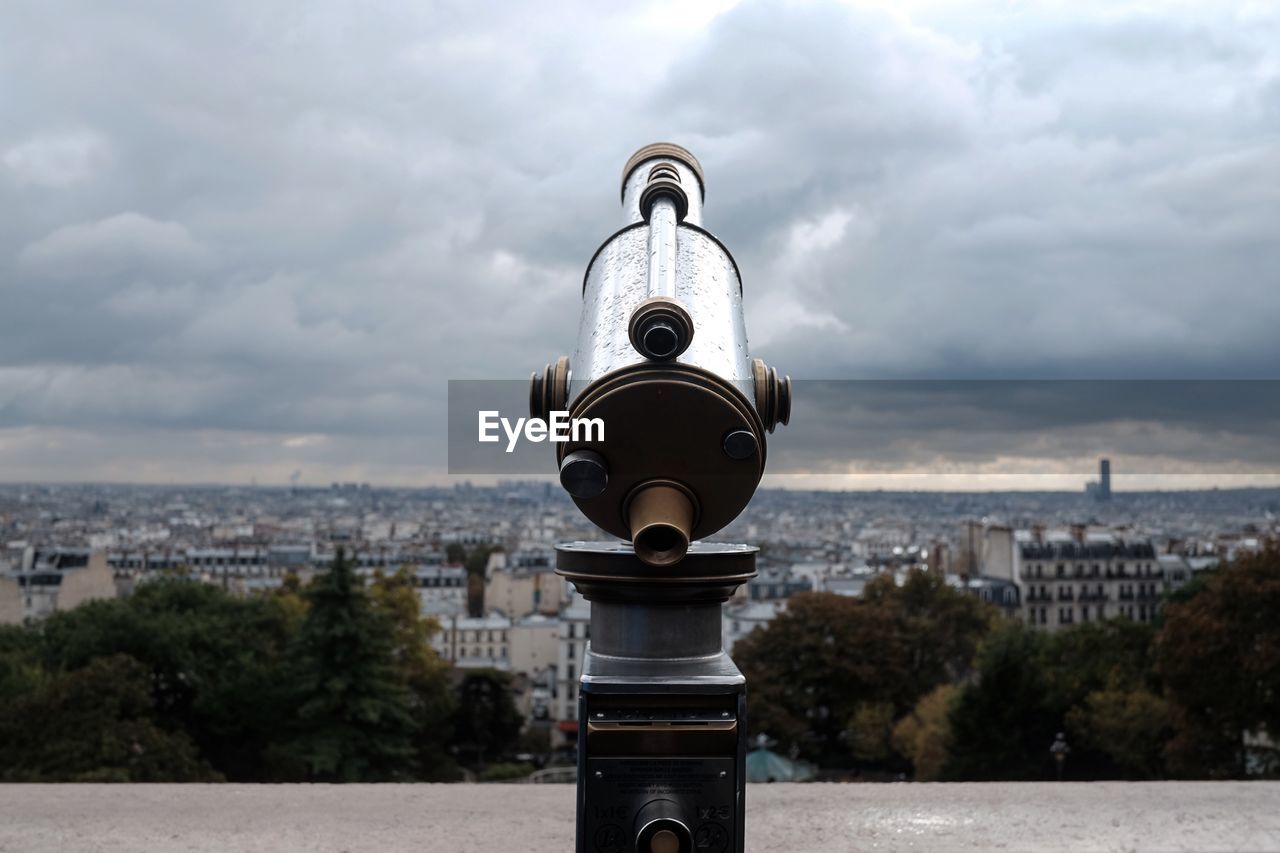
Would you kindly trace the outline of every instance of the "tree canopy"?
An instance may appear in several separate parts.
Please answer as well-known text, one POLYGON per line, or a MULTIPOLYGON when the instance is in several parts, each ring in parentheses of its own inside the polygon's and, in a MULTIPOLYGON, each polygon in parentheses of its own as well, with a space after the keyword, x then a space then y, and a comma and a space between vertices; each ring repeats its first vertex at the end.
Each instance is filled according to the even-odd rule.
MULTIPOLYGON (((275 592, 240 596, 177 574, 141 584, 130 597, 89 603, 30 626, 0 626, 0 779, 34 781, 130 781, 449 780, 459 775, 454 754, 466 755, 476 737, 467 734, 467 750, 461 750, 454 729, 477 692, 431 649, 436 622, 420 617, 413 575, 407 569, 375 578, 367 587, 341 553, 332 566, 305 585, 291 577, 275 592)), ((484 692, 480 718, 500 723, 482 751, 482 761, 502 759, 514 739, 503 726, 521 727, 507 680, 499 678, 484 692)))
POLYGON ((734 656, 749 680, 752 729, 775 738, 784 749, 794 750, 808 760, 836 766, 858 763, 892 766, 902 764, 889 749, 894 721, 909 712, 925 694, 945 683, 965 676, 978 646, 995 618, 992 607, 948 586, 938 574, 911 571, 900 588, 887 576, 869 582, 861 599, 825 593, 804 593, 791 597, 786 611, 736 644, 734 656))

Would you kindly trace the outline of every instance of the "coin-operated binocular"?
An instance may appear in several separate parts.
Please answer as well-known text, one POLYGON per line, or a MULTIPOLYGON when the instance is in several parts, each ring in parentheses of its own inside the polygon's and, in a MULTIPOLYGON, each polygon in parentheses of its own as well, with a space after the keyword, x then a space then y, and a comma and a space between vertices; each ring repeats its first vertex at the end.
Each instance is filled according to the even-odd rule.
POLYGON ((721 530, 747 506, 764 472, 767 434, 790 419, 791 381, 749 354, 742 307, 742 285, 737 265, 724 245, 703 227, 704 174, 698 161, 681 146, 658 143, 636 151, 623 169, 621 197, 627 223, 598 248, 584 275, 582 315, 576 350, 532 376, 530 415, 547 420, 556 411, 604 425, 557 446, 561 482, 586 517, 624 543, 572 543, 558 546, 557 568, 591 604, 590 638, 579 694, 577 853, 677 853, 742 851, 746 735, 744 678, 722 648, 721 607, 735 589, 755 575, 755 547, 696 542, 721 530))

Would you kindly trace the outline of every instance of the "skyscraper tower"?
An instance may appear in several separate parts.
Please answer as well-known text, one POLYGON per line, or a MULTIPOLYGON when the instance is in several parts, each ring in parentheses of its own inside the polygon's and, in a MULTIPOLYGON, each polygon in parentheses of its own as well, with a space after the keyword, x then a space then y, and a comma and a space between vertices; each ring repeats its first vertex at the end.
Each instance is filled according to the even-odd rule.
POLYGON ((1105 458, 1100 460, 1100 478, 1099 497, 1103 500, 1109 500, 1111 497, 1111 483, 1110 460, 1105 458))

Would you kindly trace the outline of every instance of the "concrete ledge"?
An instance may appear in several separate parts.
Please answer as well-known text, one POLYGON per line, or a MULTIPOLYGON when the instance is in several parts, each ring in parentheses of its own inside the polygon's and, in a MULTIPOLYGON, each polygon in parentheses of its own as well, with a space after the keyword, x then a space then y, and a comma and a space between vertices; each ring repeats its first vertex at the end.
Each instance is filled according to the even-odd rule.
MULTIPOLYGON (((158 851, 307 853, 570 853, 573 843, 573 790, 571 786, 484 785, 272 786, 221 785, 49 786, 0 786, 0 852, 158 851)), ((1029 784, 758 785, 748 788, 748 851, 759 853, 844 853, 855 850, 900 851, 1280 851, 1280 783, 1029 784)))

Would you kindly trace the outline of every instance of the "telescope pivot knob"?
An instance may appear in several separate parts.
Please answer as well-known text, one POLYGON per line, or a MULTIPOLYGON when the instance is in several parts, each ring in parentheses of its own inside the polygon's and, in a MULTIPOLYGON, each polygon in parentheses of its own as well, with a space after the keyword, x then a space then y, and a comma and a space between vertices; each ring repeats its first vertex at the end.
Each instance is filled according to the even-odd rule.
POLYGON ((569 494, 575 498, 586 499, 597 497, 606 489, 608 482, 608 468, 606 460, 598 453, 586 449, 573 451, 565 456, 560 468, 560 482, 569 494))
POLYGON ((768 368, 762 359, 757 358, 752 360, 752 375, 756 408, 768 431, 773 432, 777 425, 788 425, 791 411, 791 381, 789 376, 780 377, 776 368, 768 368))
POLYGON ((562 356, 553 364, 548 364, 541 373, 535 371, 531 377, 529 406, 530 416, 536 419, 548 420, 552 411, 566 411, 568 400, 569 360, 568 356, 562 356))

